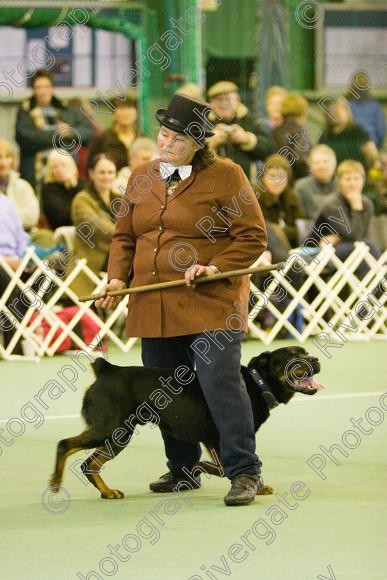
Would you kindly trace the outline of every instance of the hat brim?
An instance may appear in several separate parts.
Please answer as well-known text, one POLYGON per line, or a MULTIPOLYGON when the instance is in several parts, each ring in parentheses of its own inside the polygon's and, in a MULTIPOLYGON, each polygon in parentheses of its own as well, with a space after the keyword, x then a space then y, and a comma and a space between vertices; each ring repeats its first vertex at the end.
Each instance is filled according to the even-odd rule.
POLYGON ((200 133, 194 126, 188 133, 185 126, 177 120, 172 118, 166 118, 166 114, 167 110, 165 108, 161 108, 156 111, 155 115, 160 124, 176 132, 190 136, 195 138, 210 137, 216 134, 212 131, 209 131, 206 127, 202 126, 204 133, 204 137, 201 131, 200 133))

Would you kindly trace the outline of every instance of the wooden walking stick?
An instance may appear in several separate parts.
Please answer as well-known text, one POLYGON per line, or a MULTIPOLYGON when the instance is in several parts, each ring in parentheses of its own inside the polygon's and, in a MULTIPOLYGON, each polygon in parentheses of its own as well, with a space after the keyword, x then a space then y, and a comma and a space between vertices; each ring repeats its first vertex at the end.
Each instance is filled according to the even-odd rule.
MULTIPOLYGON (((130 294, 146 292, 156 290, 185 286, 186 282, 185 279, 180 279, 171 281, 135 287, 131 287, 120 290, 108 291, 110 292, 79 297, 80 302, 92 301, 109 296, 123 296, 130 294)), ((279 269, 284 266, 284 261, 276 264, 272 264, 267 266, 259 266, 252 268, 248 268, 226 272, 222 272, 209 276, 202 276, 195 279, 192 283, 193 285, 213 282, 224 279, 257 273, 264 273, 279 269)))

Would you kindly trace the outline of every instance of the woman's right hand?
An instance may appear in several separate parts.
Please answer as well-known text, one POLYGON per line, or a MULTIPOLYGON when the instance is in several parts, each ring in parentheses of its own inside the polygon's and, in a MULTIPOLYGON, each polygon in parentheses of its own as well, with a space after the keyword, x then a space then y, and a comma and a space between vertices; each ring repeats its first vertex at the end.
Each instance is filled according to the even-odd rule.
POLYGON ((112 309, 116 307, 122 298, 122 296, 106 296, 107 292, 111 291, 120 290, 127 288, 127 286, 125 282, 119 279, 111 279, 103 288, 101 293, 105 294, 105 297, 98 299, 95 303, 96 306, 105 309, 111 308, 112 309))
POLYGON ((18 268, 21 262, 21 259, 17 256, 2 256, 5 261, 6 261, 13 271, 16 271, 18 268))

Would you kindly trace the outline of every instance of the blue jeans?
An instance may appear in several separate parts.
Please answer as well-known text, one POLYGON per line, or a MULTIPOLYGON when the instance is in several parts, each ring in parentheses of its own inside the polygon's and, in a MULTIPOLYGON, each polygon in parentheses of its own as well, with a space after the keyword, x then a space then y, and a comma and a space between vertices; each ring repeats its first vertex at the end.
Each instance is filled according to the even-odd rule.
MULTIPOLYGON (((262 463, 255 453, 255 436, 251 403, 240 370, 242 332, 217 331, 167 338, 142 338, 142 359, 144 366, 154 366, 176 368, 182 364, 196 371, 206 401, 218 431, 220 442, 220 453, 225 475, 231 479, 240 474, 259 474, 262 463)), ((184 475, 183 467, 190 471, 196 462, 200 459, 201 451, 199 443, 189 443, 177 440, 162 430, 166 454, 168 459, 167 466, 178 477, 184 475)))

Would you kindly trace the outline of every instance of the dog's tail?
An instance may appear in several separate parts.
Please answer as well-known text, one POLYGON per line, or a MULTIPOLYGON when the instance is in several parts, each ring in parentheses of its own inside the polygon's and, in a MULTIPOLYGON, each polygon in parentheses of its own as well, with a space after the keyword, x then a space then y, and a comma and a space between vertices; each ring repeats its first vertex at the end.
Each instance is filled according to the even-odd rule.
POLYGON ((106 360, 102 357, 98 357, 91 365, 94 373, 97 378, 108 372, 113 365, 112 365, 106 360))

